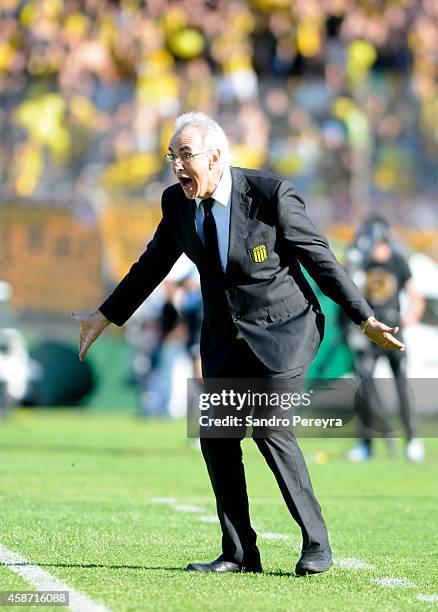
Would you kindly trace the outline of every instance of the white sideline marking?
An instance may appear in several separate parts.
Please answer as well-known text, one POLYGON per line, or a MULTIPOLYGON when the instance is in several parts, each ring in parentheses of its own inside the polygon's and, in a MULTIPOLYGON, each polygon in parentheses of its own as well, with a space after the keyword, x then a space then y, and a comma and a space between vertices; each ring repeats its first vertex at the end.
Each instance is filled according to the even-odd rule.
POLYGON ((374 566, 359 559, 355 558, 340 558, 334 560, 334 564, 347 569, 352 570, 357 570, 368 569, 370 570, 375 569, 374 566))
POLYGON ((377 578, 372 581, 384 587, 391 588, 403 587, 410 588, 415 588, 415 584, 403 578, 377 578))
POLYGON ((93 601, 83 594, 73 589, 65 582, 51 575, 38 566, 33 564, 27 559, 18 553, 8 550, 5 546, 0 544, 0 564, 4 564, 11 571, 19 575, 29 582, 38 591, 69 591, 69 608, 74 612, 110 612, 109 608, 105 607, 102 603, 93 601))
POLYGON ((176 504, 178 505, 172 505, 173 508, 179 511, 191 513, 194 513, 205 512, 205 509, 201 508, 197 506, 180 504, 176 504))
POLYGON ((289 538, 288 534, 276 533, 269 532, 259 533, 258 537, 268 540, 288 540, 289 538))
POLYGON ((213 515, 202 515, 204 516, 200 516, 199 518, 202 522, 213 523, 219 523, 219 520, 217 516, 213 515))
POLYGON ((428 594, 419 594, 421 595, 417 595, 417 599, 424 602, 430 602, 430 603, 434 602, 438 602, 438 594, 426 595, 428 594))
MULTIPOLYGON (((340 558, 334 560, 334 564, 349 570, 355 571, 360 570, 374 570, 375 566, 357 558, 340 558)), ((173 509, 184 512, 193 513, 198 513, 206 511, 202 508, 197 506, 185 504, 177 504, 177 499, 169 497, 154 497, 150 500, 155 503, 160 503, 169 504, 173 509)), ((415 584, 403 578, 376 578, 372 581, 381 586, 388 588, 398 588, 402 587, 409 588, 416 588, 415 584)), ((267 540, 289 540, 290 536, 282 533, 266 532, 258 533, 259 538, 267 540)), ((425 602, 433 603, 438 601, 438 594, 428 595, 421 594, 416 596, 417 600, 425 602)), ((210 523, 218 523, 220 519, 215 515, 203 515, 198 518, 203 522, 210 523)), ((194 501, 210 501, 204 498, 190 498, 194 501)), ((261 528, 253 525, 255 529, 261 528)))
POLYGON ((150 499, 152 503, 166 504, 170 505, 172 509, 177 510, 182 512, 195 513, 205 512, 205 509, 198 506, 187 504, 178 504, 176 498, 168 497, 154 497, 150 499))
MULTIPOLYGON (((280 498, 279 499, 263 498, 251 498, 251 505, 255 504, 272 505, 283 505, 284 501, 280 498)), ((212 501, 212 497, 199 497, 194 496, 190 497, 179 498, 187 502, 191 503, 210 504, 212 501)), ((168 503, 174 502, 178 500, 173 498, 161 497, 156 497, 151 499, 151 501, 155 500, 169 500, 168 503)))

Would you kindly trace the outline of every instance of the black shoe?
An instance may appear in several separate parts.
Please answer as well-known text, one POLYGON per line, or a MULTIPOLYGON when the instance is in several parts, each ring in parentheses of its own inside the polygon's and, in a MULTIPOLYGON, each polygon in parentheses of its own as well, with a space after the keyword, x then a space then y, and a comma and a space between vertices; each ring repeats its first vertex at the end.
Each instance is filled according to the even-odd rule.
POLYGON ((324 572, 329 570, 333 563, 332 560, 331 549, 330 548, 317 552, 304 552, 298 562, 295 569, 296 575, 303 576, 307 574, 315 574, 324 572))
POLYGON ((186 569, 190 571, 205 572, 216 572, 220 573, 233 572, 235 573, 240 572, 244 572, 261 573, 263 570, 260 562, 254 563, 250 565, 240 564, 233 562, 224 560, 222 556, 210 563, 192 563, 188 565, 186 569))

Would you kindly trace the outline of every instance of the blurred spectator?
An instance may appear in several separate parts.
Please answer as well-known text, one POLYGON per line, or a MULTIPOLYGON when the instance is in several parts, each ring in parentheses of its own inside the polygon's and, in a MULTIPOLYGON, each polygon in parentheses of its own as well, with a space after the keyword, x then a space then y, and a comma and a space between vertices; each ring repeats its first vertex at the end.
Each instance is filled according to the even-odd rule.
POLYGON ((181 386, 181 378, 201 378, 200 351, 200 331, 202 319, 202 301, 198 271, 195 266, 186 256, 182 256, 175 265, 163 283, 153 294, 152 304, 147 304, 140 308, 127 327, 127 339, 133 351, 133 367, 134 381, 138 386, 140 394, 140 415, 145 416, 180 416, 185 413, 187 402, 185 385, 181 386), (185 374, 180 376, 182 368, 185 374), (180 377, 174 374, 179 371, 180 377))
MULTIPOLYGON (((424 311, 425 302, 415 288, 408 264, 392 240, 389 223, 383 216, 371 216, 366 219, 359 230, 356 239, 347 252, 347 266, 353 278, 360 287, 379 320, 383 320, 391 327, 398 327, 402 329, 419 321, 424 311), (401 316, 400 293, 406 291, 410 304, 409 311, 405 316, 401 316)), ((379 433, 391 441, 392 431, 382 392, 383 386, 380 380, 375 378, 375 368, 378 358, 387 358, 392 371, 399 402, 399 409, 406 440, 406 457, 412 461, 422 461, 424 457, 424 449, 422 441, 416 438, 415 408, 409 393, 407 374, 407 352, 386 351, 374 344, 364 342, 364 338, 349 326, 346 335, 348 344, 355 354, 355 371, 361 382, 357 397, 357 407, 360 420, 359 445, 350 451, 347 456, 351 461, 362 461, 372 457, 372 437, 379 433)))
MULTIPOLYGON (((436 125, 438 18, 437 3, 430 0, 397 0, 391 3, 345 0, 232 0, 168 0, 112 2, 108 0, 42 0, 38 2, 4 0, 0 9, 0 148, 2 163, 0 178, 2 198, 48 200, 76 206, 78 187, 86 175, 90 198, 102 188, 146 195, 149 182, 170 181, 161 157, 175 116, 190 107, 217 115, 231 136, 235 164, 265 167, 290 178, 309 195, 325 197, 339 216, 355 215, 371 187, 373 199, 394 197, 403 202, 416 193, 430 193, 434 187, 438 136, 436 125)), ((79 215, 89 215, 90 209, 82 200, 79 215)))

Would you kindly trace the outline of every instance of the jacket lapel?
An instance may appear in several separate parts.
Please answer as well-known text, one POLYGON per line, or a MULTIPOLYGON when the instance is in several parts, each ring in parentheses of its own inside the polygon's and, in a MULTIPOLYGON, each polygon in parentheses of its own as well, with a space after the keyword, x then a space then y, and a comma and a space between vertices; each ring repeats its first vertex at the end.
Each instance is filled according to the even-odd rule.
POLYGON ((231 167, 232 181, 232 185, 231 208, 230 221, 229 242, 226 275, 231 272, 236 262, 242 254, 242 241, 246 238, 247 232, 247 225, 251 202, 251 198, 247 195, 249 191, 249 186, 243 173, 239 168, 231 167))
POLYGON ((182 220, 183 224, 180 228, 187 244, 192 252, 199 258, 202 256, 204 248, 197 232, 196 226, 195 215, 196 205, 195 200, 187 200, 183 195, 181 202, 182 220))

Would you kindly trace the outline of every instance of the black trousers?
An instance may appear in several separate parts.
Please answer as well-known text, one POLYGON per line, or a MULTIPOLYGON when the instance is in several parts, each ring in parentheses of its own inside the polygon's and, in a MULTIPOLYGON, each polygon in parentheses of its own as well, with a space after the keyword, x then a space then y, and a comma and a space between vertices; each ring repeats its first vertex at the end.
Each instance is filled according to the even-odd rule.
POLYGON ((379 357, 384 356, 388 361, 394 376, 394 381, 399 401, 400 416, 408 441, 416 435, 416 423, 414 406, 408 391, 408 383, 406 371, 407 362, 406 353, 397 351, 387 351, 370 342, 366 349, 357 354, 355 367, 360 379, 361 386, 357 404, 357 409, 361 424, 359 434, 365 443, 370 446, 372 437, 381 434, 391 437, 392 429, 378 390, 379 382, 374 379, 374 370, 379 357))
MULTIPOLYGON (((222 531, 222 547, 224 559, 245 565, 251 565, 261 558, 256 544, 257 536, 250 523, 249 508, 244 467, 242 459, 241 440, 243 438, 201 438, 201 447, 215 495, 218 515, 222 531)), ((254 440, 276 479, 290 514, 300 527, 303 541, 302 550, 308 552, 316 552, 326 549, 329 544, 326 526, 321 513, 320 505, 315 497, 306 464, 295 437, 291 431, 264 430, 262 438, 253 433, 254 440)), ((217 378, 292 378, 304 376, 305 368, 300 371, 277 373, 271 372, 255 355, 243 339, 236 339, 228 357, 217 378)))

